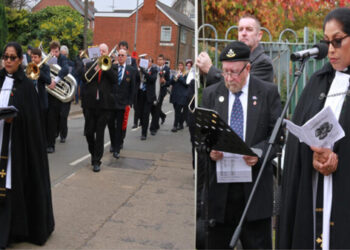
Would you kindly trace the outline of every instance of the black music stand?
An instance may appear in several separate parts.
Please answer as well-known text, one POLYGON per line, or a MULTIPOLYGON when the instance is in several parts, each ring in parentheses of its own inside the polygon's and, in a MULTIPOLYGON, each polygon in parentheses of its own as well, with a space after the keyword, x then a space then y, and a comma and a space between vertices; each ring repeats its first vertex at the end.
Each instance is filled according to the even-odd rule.
MULTIPOLYGON (((225 121, 223 121, 216 111, 203 108, 196 108, 194 112, 195 116, 195 142, 194 142, 200 157, 203 173, 197 172, 197 181, 202 189, 201 202, 199 206, 201 210, 196 212, 201 212, 201 218, 198 218, 197 223, 196 248, 199 249, 201 248, 208 249, 208 228, 211 222, 209 221, 208 214, 209 170, 211 164, 211 160, 209 154, 212 149, 227 152, 244 155, 255 156, 261 156, 261 150, 249 148, 246 144, 231 128, 225 121)), ((197 194, 197 199, 199 198, 197 194)))

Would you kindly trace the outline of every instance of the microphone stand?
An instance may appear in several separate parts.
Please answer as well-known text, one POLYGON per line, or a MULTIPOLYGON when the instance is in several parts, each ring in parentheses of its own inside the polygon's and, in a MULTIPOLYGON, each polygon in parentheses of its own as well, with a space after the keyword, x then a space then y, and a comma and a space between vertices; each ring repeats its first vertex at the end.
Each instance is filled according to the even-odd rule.
POLYGON ((271 152, 272 148, 276 143, 276 139, 278 135, 283 123, 283 119, 285 116, 298 82, 301 75, 304 69, 306 63, 309 58, 302 58, 301 61, 300 69, 294 74, 295 76, 291 91, 287 99, 286 103, 282 112, 275 125, 272 133, 269 140, 269 145, 262 164, 255 182, 247 202, 243 212, 239 223, 235 230, 230 242, 230 248, 234 248, 239 238, 245 218, 257 186, 259 183, 262 173, 266 165, 271 152))

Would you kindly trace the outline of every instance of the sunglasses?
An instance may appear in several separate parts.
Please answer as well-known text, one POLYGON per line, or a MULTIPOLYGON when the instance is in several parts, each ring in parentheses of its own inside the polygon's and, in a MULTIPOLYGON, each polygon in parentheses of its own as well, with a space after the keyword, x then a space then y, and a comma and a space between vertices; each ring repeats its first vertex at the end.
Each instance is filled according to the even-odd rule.
POLYGON ((347 35, 341 38, 334 39, 330 41, 326 40, 320 40, 321 43, 323 43, 327 44, 328 47, 331 43, 333 47, 336 48, 340 48, 342 45, 342 41, 346 38, 350 36, 350 35, 347 35))
POLYGON ((127 55, 119 54, 118 57, 125 57, 127 55))
POLYGON ((19 56, 14 56, 10 55, 12 56, 5 55, 2 57, 4 61, 7 61, 9 58, 11 61, 15 61, 18 57, 19 56))

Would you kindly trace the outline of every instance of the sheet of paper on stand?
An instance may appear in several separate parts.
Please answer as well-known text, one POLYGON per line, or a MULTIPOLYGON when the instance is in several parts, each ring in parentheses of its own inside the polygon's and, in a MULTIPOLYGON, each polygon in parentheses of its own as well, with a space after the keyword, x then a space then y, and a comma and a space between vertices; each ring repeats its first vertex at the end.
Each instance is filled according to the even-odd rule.
POLYGON ((252 180, 252 167, 248 166, 243 159, 243 156, 241 155, 229 153, 224 152, 224 156, 223 159, 216 162, 216 166, 217 182, 220 183, 234 183, 251 182, 252 180))

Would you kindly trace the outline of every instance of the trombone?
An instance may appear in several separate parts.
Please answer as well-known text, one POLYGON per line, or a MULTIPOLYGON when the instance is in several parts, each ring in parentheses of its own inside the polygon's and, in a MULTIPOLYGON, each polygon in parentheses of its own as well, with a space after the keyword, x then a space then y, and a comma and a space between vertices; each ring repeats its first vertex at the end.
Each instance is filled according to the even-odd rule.
POLYGON ((111 57, 115 52, 117 48, 117 45, 115 45, 115 46, 108 55, 109 56, 101 56, 95 60, 95 61, 86 72, 85 75, 84 75, 87 82, 90 83, 95 76, 97 75, 98 71, 94 71, 96 72, 89 78, 88 75, 97 65, 101 68, 102 71, 107 71, 111 68, 112 64, 112 60, 111 57))
POLYGON ((41 66, 52 58, 52 56, 51 54, 49 55, 41 61, 38 65, 33 62, 31 62, 27 65, 26 70, 26 74, 27 78, 31 79, 32 80, 37 80, 39 78, 40 74, 40 68, 41 66))

